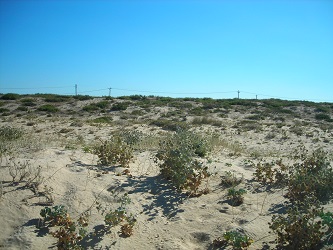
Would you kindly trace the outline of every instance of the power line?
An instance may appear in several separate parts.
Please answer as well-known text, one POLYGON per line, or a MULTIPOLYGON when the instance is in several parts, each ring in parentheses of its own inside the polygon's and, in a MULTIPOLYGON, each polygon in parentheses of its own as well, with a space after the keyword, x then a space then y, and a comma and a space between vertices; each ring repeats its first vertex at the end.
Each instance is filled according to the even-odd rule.
MULTIPOLYGON (((158 91, 154 91, 142 90, 132 89, 114 88, 108 87, 110 88, 96 89, 95 90, 79 91, 77 90, 78 84, 75 84, 75 95, 80 94, 96 92, 109 90, 109 97, 111 94, 111 90, 115 90, 131 92, 138 93, 160 94, 181 95, 207 95, 222 94, 235 93, 239 99, 240 97, 240 93, 255 95, 255 96, 257 100, 258 96, 273 98, 289 100, 311 101, 328 102, 333 102, 333 100, 313 99, 306 99, 290 97, 282 96, 269 95, 265 94, 250 92, 238 90, 232 91, 226 91, 204 92, 178 92, 158 91)), ((73 86, 60 86, 56 87, 40 87, 18 88, 0 88, 0 90, 24 90, 47 89, 54 89, 73 88, 73 86)), ((73 93, 68 93, 66 94, 70 95, 73 93)))
MULTIPOLYGON (((251 94, 258 96, 262 96, 267 97, 280 99, 293 100, 305 100, 305 99, 292 97, 280 96, 276 96, 264 94, 255 93, 243 91, 240 92, 244 93, 251 94)), ((333 102, 333 100, 316 99, 306 99, 308 101, 314 101, 329 102, 333 102)))
POLYGON ((173 92, 155 91, 149 91, 141 90, 125 89, 117 88, 113 88, 111 89, 117 90, 133 92, 149 93, 156 94, 185 94, 200 95, 217 94, 230 93, 234 93, 238 91, 234 91, 218 92, 207 92, 203 93, 195 92, 173 92))
POLYGON ((0 90, 4 89, 5 90, 27 90, 31 89, 29 90, 38 89, 55 89, 68 88, 72 88, 72 86, 60 86, 58 87, 39 87, 23 88, 0 88, 0 90))

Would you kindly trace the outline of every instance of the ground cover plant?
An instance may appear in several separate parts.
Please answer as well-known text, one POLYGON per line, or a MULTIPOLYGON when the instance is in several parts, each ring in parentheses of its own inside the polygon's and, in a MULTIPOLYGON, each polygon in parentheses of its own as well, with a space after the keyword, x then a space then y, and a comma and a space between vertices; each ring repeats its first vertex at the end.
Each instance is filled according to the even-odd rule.
POLYGON ((0 249, 43 249, 47 248, 70 249, 289 249, 331 249, 333 245, 333 204, 332 200, 333 128, 330 119, 333 115, 333 104, 271 99, 261 100, 194 98, 176 98, 138 95, 118 97, 65 96, 50 94, 22 95, 0 94, 0 105, 5 115, 0 115, 0 225, 0 249), (38 110, 45 105, 52 105, 58 112, 38 110), (328 115, 321 119, 315 115, 328 115))

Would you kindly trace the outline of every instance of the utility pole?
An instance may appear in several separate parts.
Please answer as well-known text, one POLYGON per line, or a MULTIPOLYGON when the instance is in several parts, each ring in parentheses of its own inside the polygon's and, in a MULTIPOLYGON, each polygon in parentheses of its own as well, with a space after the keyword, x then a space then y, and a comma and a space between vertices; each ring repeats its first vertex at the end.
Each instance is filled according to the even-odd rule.
POLYGON ((111 97, 111 90, 112 88, 110 86, 109 91, 109 97, 111 97))
POLYGON ((75 84, 75 94, 77 97, 77 84, 75 84))
POLYGON ((256 101, 257 99, 257 94, 256 96, 256 101))
POLYGON ((238 91, 238 100, 239 98, 240 91, 238 89, 237 93, 238 91))

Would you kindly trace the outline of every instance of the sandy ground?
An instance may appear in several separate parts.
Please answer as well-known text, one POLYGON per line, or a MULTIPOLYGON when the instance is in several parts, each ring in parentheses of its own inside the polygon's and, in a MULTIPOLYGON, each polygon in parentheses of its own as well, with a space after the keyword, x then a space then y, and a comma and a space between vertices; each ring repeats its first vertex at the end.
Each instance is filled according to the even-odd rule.
MULTIPOLYGON (((212 242, 226 231, 235 230, 246 234, 254 240, 249 249, 273 249, 276 236, 270 232, 269 225, 273 214, 279 213, 284 200, 284 189, 274 189, 269 191, 259 188, 259 184, 253 180, 254 167, 247 162, 262 159, 272 160, 282 158, 287 163, 291 161, 288 157, 291 151, 303 145, 310 149, 321 147, 332 154, 333 150, 332 129, 320 129, 318 125, 309 122, 301 128, 305 131, 300 135, 290 132, 291 126, 295 123, 295 119, 286 120, 284 127, 274 126, 278 122, 268 119, 258 122, 262 130, 244 130, 233 126, 249 114, 233 111, 224 118, 219 118, 224 125, 218 126, 203 125, 193 128, 202 133, 214 133, 221 138, 220 144, 216 146, 210 157, 212 161, 208 165, 212 175, 206 184, 210 192, 199 197, 191 197, 184 193, 179 193, 165 180, 159 174, 159 169, 153 159, 158 144, 153 139, 159 135, 168 133, 143 121, 132 124, 120 119, 121 114, 113 113, 114 124, 94 124, 86 122, 100 114, 53 115, 17 116, 13 114, 3 117, 0 126, 9 126, 19 128, 25 131, 23 138, 17 141, 9 142, 10 153, 4 153, 1 158, 0 179, 2 183, 2 196, 0 200, 0 249, 56 249, 57 240, 46 229, 37 227, 41 224, 40 210, 46 206, 64 205, 71 218, 75 219, 85 211, 89 210, 88 236, 81 242, 84 249, 214 249, 212 242), (140 131, 152 137, 141 150, 135 150, 133 160, 129 166, 130 174, 123 174, 124 168, 117 166, 100 166, 96 155, 84 151, 84 147, 94 144, 101 138, 108 138, 112 131, 122 130, 125 128, 140 131), (120 226, 113 227, 109 232, 104 230, 104 216, 96 208, 98 204, 105 209, 116 209, 119 205, 115 198, 127 193, 132 202, 127 206, 128 212, 133 214, 137 220, 132 237, 125 237, 120 234, 120 226), (239 206, 232 206, 226 196, 228 190, 221 185, 221 177, 229 170, 244 181, 238 186, 248 191, 244 196, 244 203, 239 206), (38 187, 38 195, 22 181, 13 183, 9 170, 14 165, 27 165, 33 174, 40 168, 41 183, 38 187)), ((158 118, 160 114, 169 110, 160 108, 145 117, 158 118)), ((333 211, 333 203, 325 205, 326 211, 333 211)), ((7 107, 11 109, 15 108, 15 103, 7 103, 7 107)), ((77 109, 84 104, 76 104, 77 109)))

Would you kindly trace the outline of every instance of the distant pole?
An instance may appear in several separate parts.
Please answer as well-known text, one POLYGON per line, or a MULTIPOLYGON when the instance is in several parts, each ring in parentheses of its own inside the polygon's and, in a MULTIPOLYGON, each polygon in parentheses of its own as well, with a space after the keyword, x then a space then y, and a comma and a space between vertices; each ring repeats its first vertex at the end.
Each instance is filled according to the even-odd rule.
POLYGON ((109 91, 109 97, 111 97, 111 90, 112 88, 110 86, 109 91))
POLYGON ((75 94, 77 97, 77 84, 75 84, 75 94))
POLYGON ((238 89, 237 93, 238 91, 238 100, 239 98, 240 91, 238 89))
POLYGON ((257 94, 256 96, 256 101, 257 99, 257 94))

